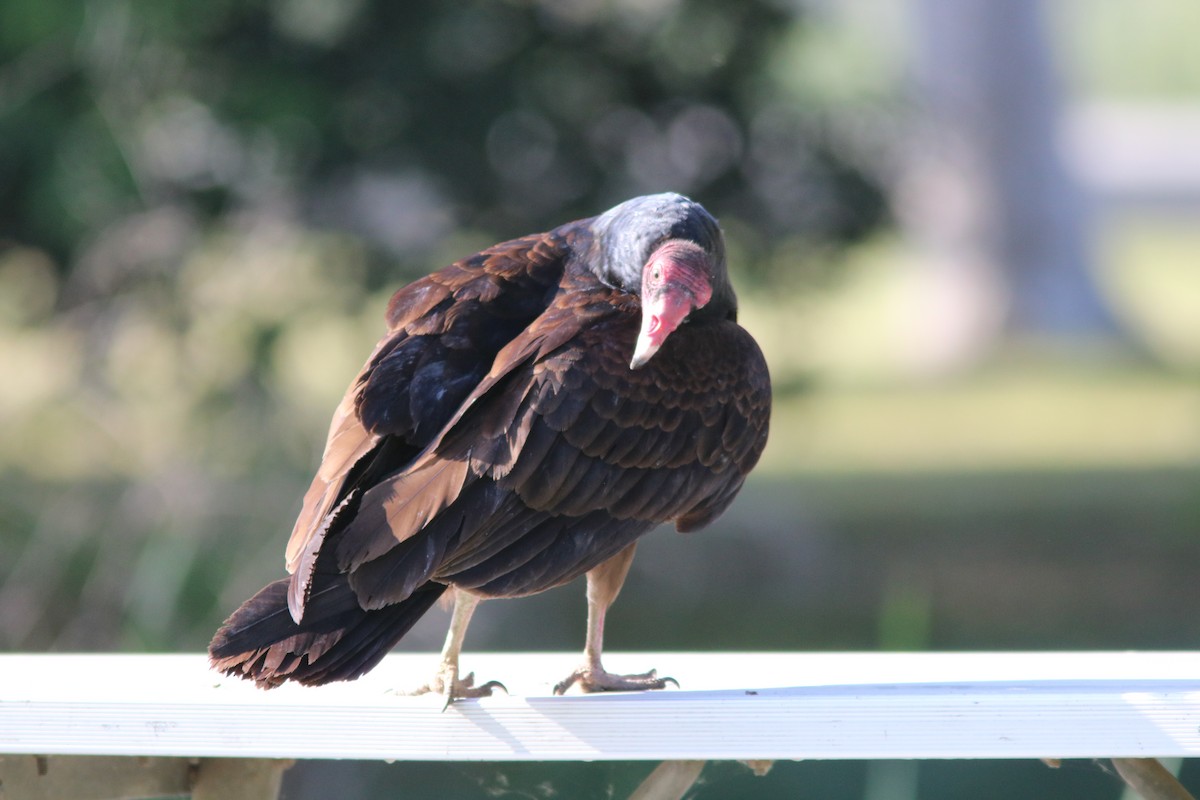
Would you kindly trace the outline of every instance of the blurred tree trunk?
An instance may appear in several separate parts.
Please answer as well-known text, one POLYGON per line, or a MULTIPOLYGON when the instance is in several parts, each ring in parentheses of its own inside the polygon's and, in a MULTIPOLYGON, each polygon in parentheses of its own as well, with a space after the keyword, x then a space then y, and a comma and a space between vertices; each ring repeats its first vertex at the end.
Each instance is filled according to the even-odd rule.
MULTIPOLYGON (((1089 207, 1086 194, 1067 169, 1059 149, 1058 125, 1064 101, 1040 0, 913 0, 916 81, 925 116, 915 159, 903 183, 900 215, 931 253, 942 275, 965 270, 990 291, 999 283, 1005 298, 992 316, 989 333, 1112 336, 1118 328, 1093 279, 1089 207)), ((988 334, 975 329, 977 339, 988 334)))

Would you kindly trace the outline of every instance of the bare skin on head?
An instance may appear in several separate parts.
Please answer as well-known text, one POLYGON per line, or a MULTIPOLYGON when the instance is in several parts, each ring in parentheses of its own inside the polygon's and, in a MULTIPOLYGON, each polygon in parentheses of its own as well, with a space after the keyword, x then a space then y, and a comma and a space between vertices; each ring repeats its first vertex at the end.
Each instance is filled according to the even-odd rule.
POLYGON ((643 366, 654 356, 670 334, 695 310, 704 307, 711 298, 712 290, 708 275, 708 259, 703 249, 691 242, 684 240, 670 240, 655 250, 643 268, 642 281, 642 324, 630 364, 632 370, 643 366))

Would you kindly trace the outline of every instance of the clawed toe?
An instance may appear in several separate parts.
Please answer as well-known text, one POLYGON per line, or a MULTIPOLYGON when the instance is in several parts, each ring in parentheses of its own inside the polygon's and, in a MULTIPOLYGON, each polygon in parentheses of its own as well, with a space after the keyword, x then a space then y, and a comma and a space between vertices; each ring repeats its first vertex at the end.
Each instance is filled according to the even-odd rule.
POLYGON ((582 666, 554 687, 554 694, 562 695, 574 685, 578 685, 581 691, 588 693, 608 691, 640 691, 664 689, 668 683, 680 688, 678 682, 670 677, 659 678, 655 670, 637 674, 621 675, 610 673, 599 667, 582 666))
POLYGON ((508 695, 509 693, 505 685, 499 681, 495 680, 488 681, 479 686, 474 686, 474 673, 470 672, 460 683, 459 689, 462 693, 455 692, 452 699, 456 699, 460 697, 480 697, 491 696, 494 690, 498 688, 508 695))
POLYGON ((489 681, 479 686, 474 686, 475 678, 475 673, 471 672, 461 679, 455 687, 455 697, 477 697, 490 696, 495 688, 499 688, 507 694, 508 690, 501 682, 494 680, 489 681))
POLYGON ((493 680, 475 687, 475 677, 473 671, 460 679, 457 677, 456 670, 441 671, 428 683, 407 694, 412 695, 420 695, 430 693, 442 694, 445 698, 444 710, 456 699, 474 698, 491 696, 497 687, 507 694, 508 690, 501 682, 493 680))

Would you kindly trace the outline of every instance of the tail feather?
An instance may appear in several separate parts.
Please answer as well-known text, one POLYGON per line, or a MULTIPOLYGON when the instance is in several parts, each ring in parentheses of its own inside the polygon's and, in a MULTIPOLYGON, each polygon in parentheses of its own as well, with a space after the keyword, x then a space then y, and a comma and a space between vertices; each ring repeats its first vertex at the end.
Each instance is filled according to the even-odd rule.
POLYGON ((281 579, 265 587, 233 613, 215 635, 208 649, 212 666, 224 673, 255 681, 261 688, 272 688, 290 679, 309 686, 356 678, 373 668, 432 606, 448 587, 435 583, 427 583, 402 602, 375 610, 364 610, 349 584, 340 575, 336 582, 311 593, 301 624, 293 621, 287 605, 289 579, 281 579))

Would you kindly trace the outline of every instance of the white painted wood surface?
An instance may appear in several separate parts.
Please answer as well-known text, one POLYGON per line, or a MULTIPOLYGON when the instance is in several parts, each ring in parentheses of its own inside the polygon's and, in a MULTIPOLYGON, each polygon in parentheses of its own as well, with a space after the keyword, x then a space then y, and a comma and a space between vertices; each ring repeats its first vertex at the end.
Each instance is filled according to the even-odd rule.
POLYGON ((844 759, 1200 756, 1200 652, 1092 653, 724 653, 606 654, 605 663, 613 671, 642 671, 652 666, 678 679, 683 688, 648 693, 553 697, 549 688, 577 664, 575 653, 465 654, 463 668, 506 683, 513 695, 454 702, 444 713, 438 696, 408 697, 392 691, 422 684, 435 665, 436 655, 394 654, 360 681, 312 689, 290 686, 266 692, 209 671, 202 655, 0 655, 0 754, 383 759, 393 760, 844 759))

